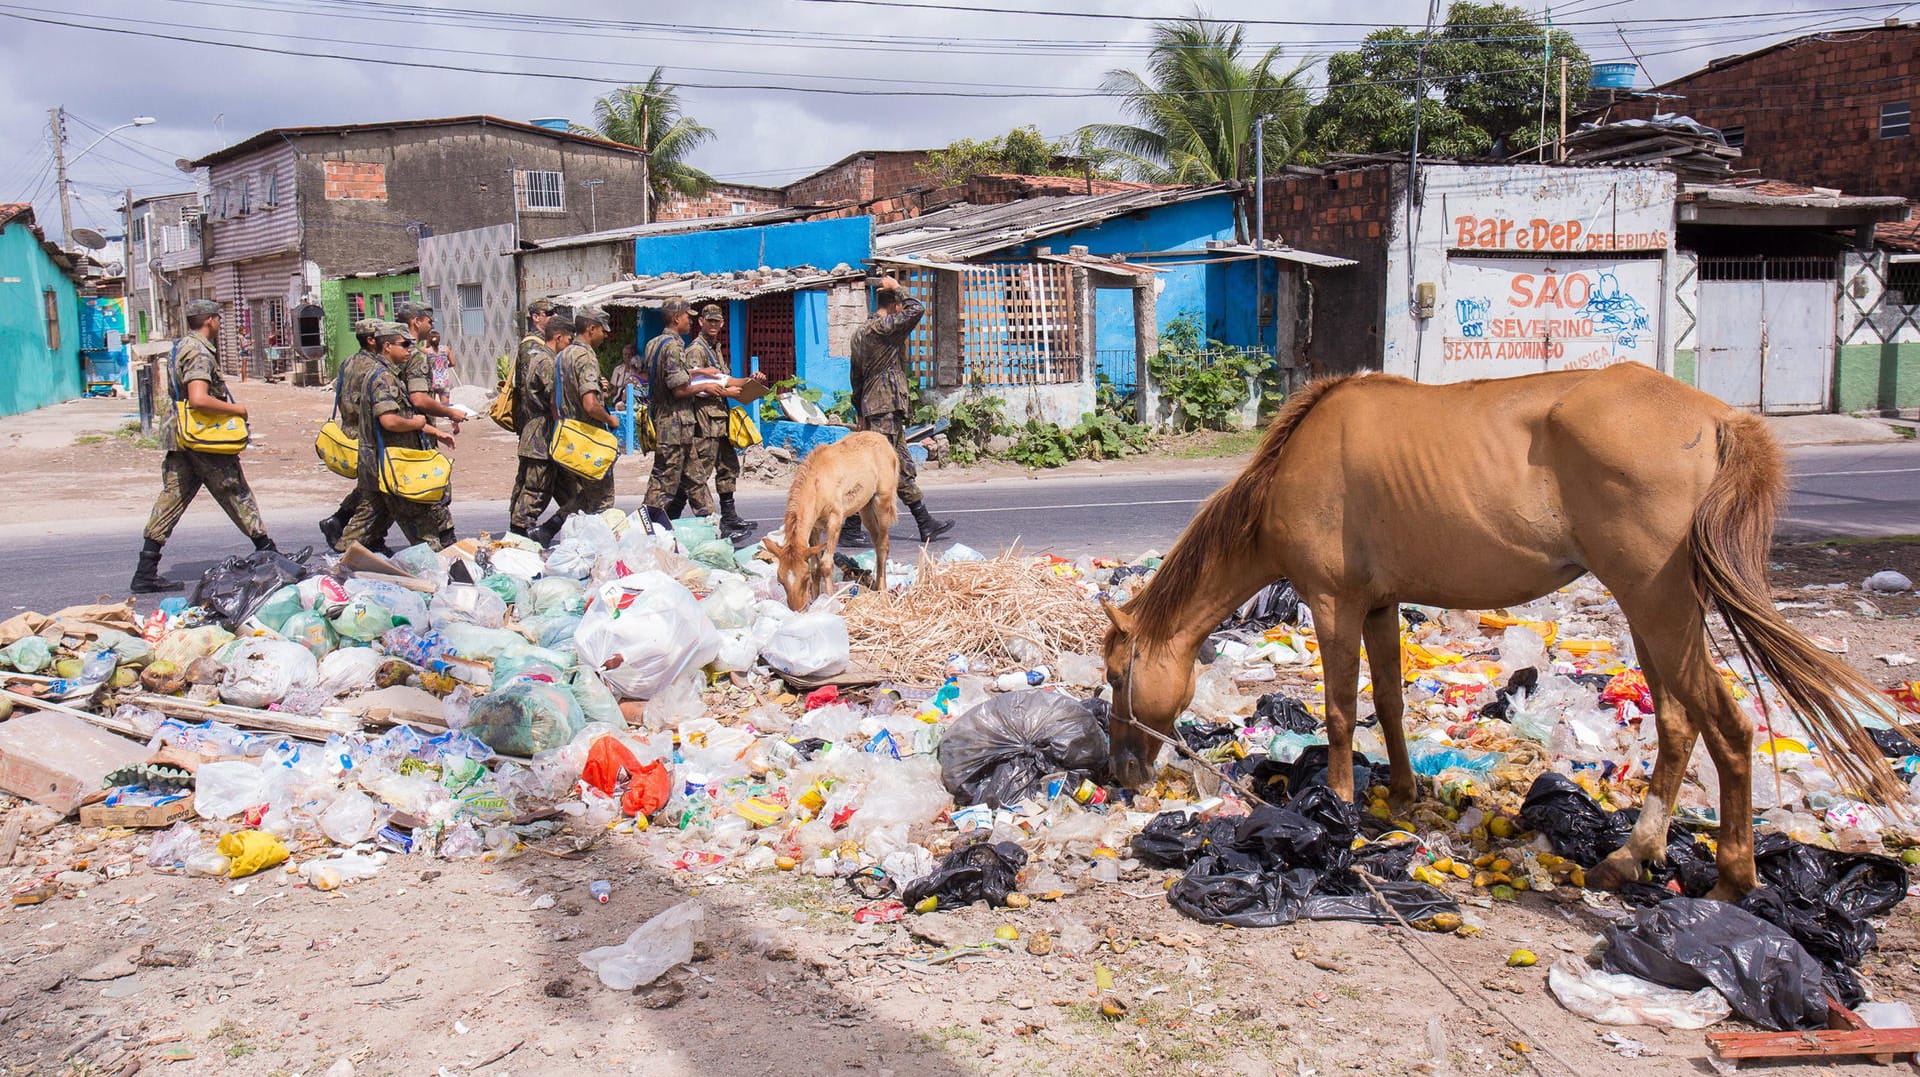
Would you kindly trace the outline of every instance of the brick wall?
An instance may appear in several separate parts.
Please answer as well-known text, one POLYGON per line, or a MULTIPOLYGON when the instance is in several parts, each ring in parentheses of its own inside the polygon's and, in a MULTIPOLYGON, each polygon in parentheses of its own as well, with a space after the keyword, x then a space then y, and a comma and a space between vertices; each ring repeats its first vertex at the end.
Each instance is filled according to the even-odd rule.
POLYGON ((788 206, 826 205, 844 202, 866 202, 897 197, 905 193, 929 187, 934 181, 918 169, 929 151, 908 150, 904 151, 875 151, 856 155, 822 171, 796 181, 785 188, 788 206))
POLYGON ((361 163, 341 161, 326 161, 324 165, 324 198, 329 201, 350 200, 387 201, 385 166, 380 163, 361 163))
MULTIPOLYGON (((1266 236, 1305 250, 1355 259, 1360 264, 1347 268, 1309 271, 1311 315, 1292 329, 1291 359, 1314 376, 1380 368, 1383 358, 1383 326, 1388 242, 1394 233, 1392 217, 1398 191, 1403 184, 1404 167, 1384 164, 1317 174, 1292 173, 1267 180, 1265 220, 1266 236)), ((1309 306, 1302 302, 1293 308, 1305 311, 1309 306)))
POLYGON ((732 215, 736 213, 752 213, 781 208, 787 203, 780 189, 738 185, 716 184, 704 196, 693 198, 673 192, 659 207, 655 215, 655 220, 694 219, 732 215))
POLYGON ((1920 28, 1912 25, 1864 30, 1802 39, 1742 61, 1709 68, 1658 87, 1661 93, 1681 95, 1681 101, 1625 102, 1612 106, 1610 118, 1647 118, 1655 111, 1679 111, 1716 128, 1744 127, 1744 151, 1735 168, 1758 171, 1759 176, 1840 189, 1851 195, 1900 195, 1920 201, 1920 115, 1905 137, 1880 138, 1880 106, 1906 102, 1913 113, 1920 114, 1920 92, 1914 82, 1920 71, 1920 28))

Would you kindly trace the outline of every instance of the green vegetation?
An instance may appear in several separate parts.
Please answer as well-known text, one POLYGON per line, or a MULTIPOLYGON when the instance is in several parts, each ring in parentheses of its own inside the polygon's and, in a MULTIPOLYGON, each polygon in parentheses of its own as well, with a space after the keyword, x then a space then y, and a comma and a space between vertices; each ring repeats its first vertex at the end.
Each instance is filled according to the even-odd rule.
POLYGON ((939 150, 931 152, 917 170, 946 186, 962 184, 978 174, 1005 174, 1048 176, 1092 176, 1106 179, 1117 178, 1117 173, 1105 166, 1111 154, 1097 146, 1089 133, 1082 131, 1071 137, 1048 139, 1034 126, 1012 128, 1007 135, 983 140, 962 138, 939 150))
POLYGON ((1238 411, 1251 395, 1250 384, 1261 388, 1273 365, 1268 356, 1256 350, 1236 348, 1204 338, 1198 316, 1187 312, 1171 320, 1161 335, 1161 350, 1149 360, 1149 372, 1163 400, 1175 405, 1176 429, 1229 430, 1238 411))
POLYGON ((624 86, 595 100, 595 127, 573 126, 573 133, 634 146, 648 151, 649 186, 655 211, 670 192, 693 197, 704 195, 715 182, 712 177, 684 162, 695 149, 715 138, 715 132, 682 113, 677 87, 663 79, 663 69, 656 67, 645 83, 624 86))

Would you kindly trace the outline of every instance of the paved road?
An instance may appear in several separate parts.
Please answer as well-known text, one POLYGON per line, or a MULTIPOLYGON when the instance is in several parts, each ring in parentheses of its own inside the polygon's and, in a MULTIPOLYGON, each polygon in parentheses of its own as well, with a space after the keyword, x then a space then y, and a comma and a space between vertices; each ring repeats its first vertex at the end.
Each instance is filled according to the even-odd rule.
MULTIPOLYGON (((1225 481, 1224 473, 1183 472, 1159 476, 1061 477, 929 486, 929 502, 937 512, 960 520, 952 538, 991 553, 1016 542, 1029 551, 1129 556, 1169 546, 1203 499, 1225 481)), ((1819 446, 1792 451, 1795 490, 1780 530, 1792 538, 1920 534, 1920 443, 1901 442, 1861 446, 1819 446)), ((143 519, 120 518, 48 528, 0 528, 0 618, 22 608, 46 611, 105 595, 122 596, 137 551, 143 519)), ((245 544, 211 502, 196 505, 169 545, 164 570, 175 578, 190 579, 245 544)), ((290 548, 319 539, 313 521, 326 510, 269 510, 268 524, 283 546, 290 548)), ((462 534, 504 527, 506 507, 502 501, 457 505, 456 519, 462 534)), ((770 526, 777 521, 784 495, 772 491, 741 495, 742 513, 770 526)), ((894 534, 903 547, 915 534, 905 514, 894 534)), ((621 508, 636 507, 638 495, 621 497, 621 508)))

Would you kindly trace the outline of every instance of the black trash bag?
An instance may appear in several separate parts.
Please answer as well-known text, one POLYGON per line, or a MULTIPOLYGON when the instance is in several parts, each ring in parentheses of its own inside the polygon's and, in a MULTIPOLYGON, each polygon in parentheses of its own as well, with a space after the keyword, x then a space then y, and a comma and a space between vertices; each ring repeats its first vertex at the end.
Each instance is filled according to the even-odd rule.
POLYGON ((1184 811, 1169 811, 1157 815, 1130 840, 1132 855, 1151 868, 1183 868, 1188 866, 1212 844, 1231 842, 1237 827, 1237 819, 1204 820, 1197 814, 1184 811))
MULTIPOLYGON (((1377 881, 1375 888, 1399 916, 1410 922, 1427 919, 1441 913, 1458 913, 1459 905, 1438 888, 1410 879, 1377 881)), ((1316 893, 1302 905, 1300 917, 1309 920, 1343 920, 1379 924, 1397 923, 1393 913, 1381 908, 1370 892, 1362 888, 1351 894, 1316 893)))
POLYGON ((1060 773, 1083 779, 1104 769, 1108 756, 1108 738, 1094 709, 1066 696, 1050 691, 1031 689, 1001 694, 969 710, 949 727, 938 749, 944 787, 963 805, 983 803, 995 808, 1018 802, 1039 790, 1047 776, 1060 773))
POLYGON ((1706 896, 1717 883, 1717 865, 1713 850, 1679 828, 1670 825, 1665 864, 1649 864, 1652 876, 1658 882, 1676 881, 1685 896, 1698 898, 1706 896))
POLYGON ((1903 758, 1910 755, 1920 754, 1920 748, 1908 740, 1897 729, 1882 727, 1875 727, 1865 730, 1885 756, 1892 758, 1903 758))
POLYGON ((1737 903, 1739 907, 1790 933, 1827 971, 1830 988, 1845 1005, 1854 1006, 1864 999, 1861 984, 1853 970, 1877 945, 1877 935, 1871 924, 1864 920, 1849 918, 1796 900, 1777 887, 1761 886, 1750 892, 1737 903))
POLYGON ((1028 860, 1027 853, 1013 842, 979 842, 948 854, 932 873, 910 883, 901 897, 910 909, 929 897, 937 897, 940 909, 964 907, 982 899, 993 906, 1005 906, 1007 895, 1017 889, 1017 876, 1028 860))
POLYGON ((1253 712, 1254 723, 1264 723, 1296 733, 1309 734, 1317 732, 1321 727, 1321 721, 1310 713, 1301 701, 1281 693, 1270 693, 1260 697, 1253 712))
MULTIPOLYGON (((1603 673, 1578 673, 1568 675, 1567 679, 1593 690, 1597 693, 1603 691, 1612 681, 1615 675, 1603 673)), ((1537 683, 1537 671, 1533 671, 1535 675, 1537 683)))
POLYGON ((1556 854, 1573 860, 1584 868, 1592 868, 1613 851, 1626 843, 1638 815, 1637 811, 1608 812, 1567 776, 1547 771, 1536 779, 1523 802, 1520 816, 1524 826, 1547 836, 1556 854))
POLYGON ((1176 730, 1180 738, 1191 751, 1199 752, 1218 747, 1236 738, 1237 729, 1234 725, 1226 723, 1202 723, 1179 726, 1176 730))
POLYGON ((1511 697, 1522 692, 1530 694, 1538 687, 1539 672, 1538 668, 1528 667, 1514 671, 1505 686, 1497 690, 1495 699, 1482 707, 1477 716, 1481 719, 1491 719, 1508 720, 1511 712, 1511 697))
MULTIPOLYGON (((1329 745, 1308 745, 1292 763, 1286 765, 1287 797, 1298 796, 1315 787, 1327 786, 1331 750, 1329 745)), ((1373 786, 1374 765, 1361 753, 1353 752, 1354 791, 1356 799, 1373 786)))
POLYGON ((1430 621, 1428 615, 1415 608, 1402 606, 1400 610, 1400 616, 1405 624, 1410 630, 1430 621))
POLYGON ((1825 969, 1791 934, 1738 906, 1712 900, 1674 897, 1605 930, 1608 945, 1601 962, 1607 972, 1628 974, 1685 991, 1711 985, 1727 998, 1736 1013, 1750 1022, 1776 1030, 1825 1028, 1828 1009, 1825 969))
POLYGON ((193 592, 190 604, 207 608, 219 623, 230 630, 235 630, 279 589, 314 574, 305 566, 312 549, 308 548, 291 557, 272 549, 258 550, 245 555, 231 557, 205 571, 193 592))
POLYGON ((1766 885, 1779 888, 1795 900, 1853 918, 1882 915, 1897 906, 1906 896, 1907 873, 1904 865, 1891 858, 1869 854, 1850 854, 1797 842, 1782 834, 1761 835, 1754 846, 1757 877, 1766 885))
POLYGON ((1289 581, 1283 579, 1262 589, 1225 620, 1219 629, 1237 631, 1264 631, 1282 624, 1298 624, 1302 600, 1289 581))

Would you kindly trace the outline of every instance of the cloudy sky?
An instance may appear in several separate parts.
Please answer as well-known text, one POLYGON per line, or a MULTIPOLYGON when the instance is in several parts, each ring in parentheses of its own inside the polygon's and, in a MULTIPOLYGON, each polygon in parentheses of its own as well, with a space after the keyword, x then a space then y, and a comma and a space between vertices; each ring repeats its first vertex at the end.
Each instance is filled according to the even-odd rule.
MULTIPOLYGON (((271 127, 487 113, 508 117, 564 116, 587 121, 595 95, 662 65, 681 86, 688 111, 719 134, 693 161, 721 179, 777 185, 860 149, 936 146, 1032 123, 1050 136, 1119 116, 1115 101, 1095 94, 1105 70, 1140 64, 1154 17, 1178 17, 1195 9, 1179 0, 1104 0, 1046 5, 1042 0, 730 0, 724 3, 565 4, 534 0, 466 0, 474 10, 459 10, 453 0, 0 0, 0 201, 33 200, 42 223, 57 230, 47 109, 68 109, 70 156, 138 113, 159 122, 117 133, 86 152, 71 167, 77 222, 117 231, 120 190, 152 195, 191 186, 171 165, 271 127)), ((1710 60, 1800 34, 1920 15, 1920 3, 1863 4, 1846 0, 1566 0, 1553 12, 1597 61, 1638 59, 1655 81, 1682 74, 1710 60)), ((1354 44, 1372 28, 1421 22, 1427 6, 1417 0, 1204 0, 1208 16, 1246 20, 1253 45, 1281 44, 1290 60, 1312 62, 1354 44)))

